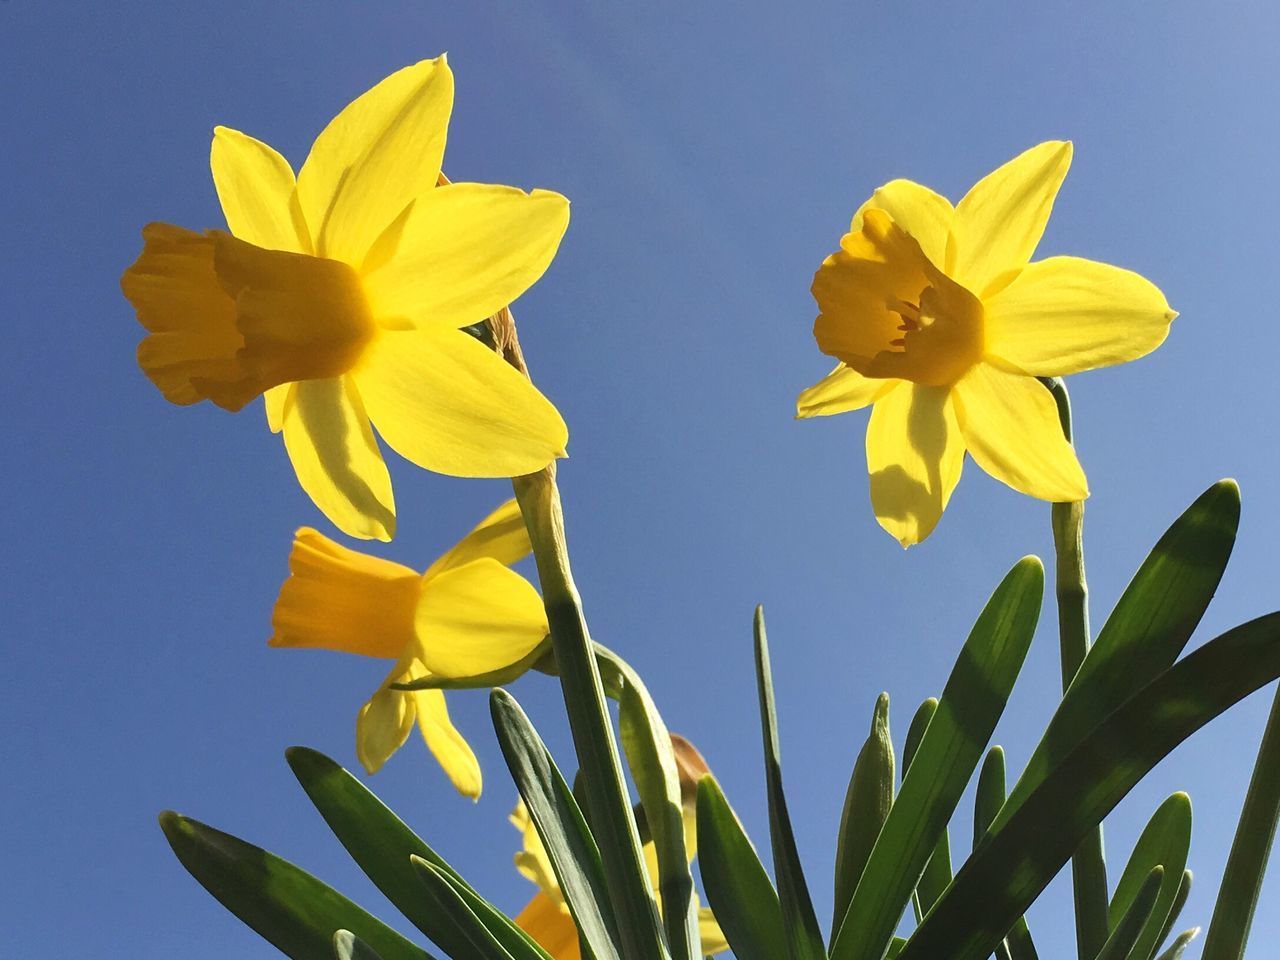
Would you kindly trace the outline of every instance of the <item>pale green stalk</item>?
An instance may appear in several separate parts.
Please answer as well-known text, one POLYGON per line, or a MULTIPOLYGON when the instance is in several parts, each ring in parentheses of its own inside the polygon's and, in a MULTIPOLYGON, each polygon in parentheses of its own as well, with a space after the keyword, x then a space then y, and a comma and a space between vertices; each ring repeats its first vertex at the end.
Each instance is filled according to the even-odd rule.
MULTIPOLYGON (((1087 588, 1083 548, 1083 501, 1052 504, 1052 525, 1056 557, 1056 585, 1063 689, 1065 693, 1088 652, 1091 643, 1088 616, 1087 588)), ((1109 905, 1102 823, 1088 833, 1072 858, 1072 871, 1078 954, 1080 960, 1093 960, 1105 944, 1109 931, 1109 905)), ((1055 398, 1065 439, 1072 441, 1070 401, 1065 384, 1059 377, 1042 381, 1055 398)))
MULTIPOLYGON (((538 473, 513 478, 514 491, 530 535, 566 708, 586 796, 586 816, 601 853, 626 960, 666 960, 670 957, 660 931, 647 880, 640 845, 592 643, 572 575, 565 533, 563 511, 553 464, 538 473)), ((494 343, 512 365, 527 375, 509 309, 489 320, 494 343)))

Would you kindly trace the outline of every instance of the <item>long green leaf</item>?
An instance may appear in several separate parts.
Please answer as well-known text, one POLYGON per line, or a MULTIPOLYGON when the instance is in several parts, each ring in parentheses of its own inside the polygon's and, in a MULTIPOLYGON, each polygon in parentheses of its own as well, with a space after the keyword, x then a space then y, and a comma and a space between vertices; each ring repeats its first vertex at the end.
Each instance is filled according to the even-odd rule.
POLYGON ((528 935, 466 883, 460 875, 359 780, 327 756, 309 748, 293 747, 285 752, 291 770, 331 830, 371 881, 412 923, 451 957, 465 947, 465 935, 451 915, 439 913, 423 895, 420 878, 409 862, 410 856, 419 856, 452 876, 468 906, 513 956, 527 960, 550 960, 546 953, 528 935))
POLYGON ((1114 921, 1109 923, 1110 933, 1094 960, 1138 960, 1146 955, 1139 941, 1144 928, 1150 926, 1166 874, 1164 866, 1156 865, 1150 870, 1127 900, 1123 911, 1114 921))
POLYGON ((1034 633, 1043 594, 1043 568, 1038 559, 1028 556, 1015 565, 1001 582, 977 620, 944 689, 941 700, 907 771, 898 797, 881 832, 831 950, 832 960, 880 960, 915 886, 985 748, 1019 672, 1034 633))
POLYGON ((1060 759, 1072 751, 1092 730, 1100 717, 1105 717, 1177 659, 1203 615, 1219 583, 1233 547, 1240 514, 1239 488, 1232 480, 1223 480, 1210 487, 1180 516, 1157 543, 1124 592, 1069 687, 997 819, 996 827, 1005 823, 1060 759))
POLYGON ((575 799, 538 734, 514 698, 501 688, 493 690, 490 697, 491 713, 504 758, 550 860, 559 885, 580 934, 597 960, 615 960, 623 954, 608 892, 600 852, 575 799))
POLYGON ((977 849, 1005 801, 1006 791, 1006 768, 1004 752, 1000 745, 992 746, 984 759, 980 770, 976 789, 974 809, 972 849, 977 849))
POLYGON ((768 644, 762 607, 757 606, 754 618, 754 645, 762 729, 772 848, 780 902, 791 960, 826 960, 826 952, 796 846, 782 782, 779 740, 768 644))
POLYGON ((778 896, 756 852, 714 778, 709 775, 698 784, 697 821, 700 872, 710 905, 737 960, 780 960, 788 954, 782 911, 778 896))
POLYGON ((513 960, 511 954, 506 951, 458 894, 444 872, 422 858, 411 856, 410 861, 412 867, 420 878, 425 897, 437 912, 450 915, 465 938, 465 949, 450 955, 452 960, 513 960))
MULTIPOLYGON (((950 882, 952 872, 950 850, 949 828, 944 826, 912 894, 912 904, 917 924, 921 920, 932 904, 950 882)), ((903 749, 903 766, 904 776, 909 767, 938 706, 937 698, 927 698, 916 711, 909 726, 903 749)), ((844 912, 838 912, 836 918, 844 917, 844 912)))
POLYGON ((668 945, 674 960, 698 960, 702 957, 696 905, 693 899, 693 882, 686 851, 681 790, 670 734, 647 689, 633 670, 619 658, 617 662, 625 681, 621 691, 619 725, 621 742, 640 797, 645 823, 655 848, 658 870, 658 888, 668 945))
POLYGON ((299 960, 333 960, 333 935, 340 929, 348 930, 370 945, 383 960, 431 960, 429 955, 327 885, 292 864, 260 848, 194 820, 166 810, 160 817, 160 826, 181 864, 224 906, 289 957, 299 960))
POLYGON ((895 783, 895 760, 889 725, 889 695, 883 692, 876 702, 870 731, 857 756, 847 790, 839 828, 835 858, 834 917, 844 916, 872 849, 892 805, 895 783))
POLYGON ((1109 905, 1109 929, 1115 931, 1123 917, 1132 915, 1131 907, 1154 867, 1161 866, 1164 871, 1164 881, 1149 911, 1149 920, 1134 938, 1131 948, 1133 960, 1148 960, 1155 955, 1170 912, 1178 895, 1191 841, 1192 815, 1190 798, 1184 793, 1176 793, 1165 800, 1153 815, 1137 841, 1109 905))
POLYGON ((1200 960, 1242 960, 1280 814, 1280 689, 1278 689, 1269 715, 1208 931, 1200 960))
POLYGON ((1280 676, 1280 614, 1268 615, 1238 627, 1202 646, 1159 676, 1102 721, 1068 754, 965 864, 952 885, 910 940, 902 960, 932 960, 941 955, 953 960, 977 960, 986 955, 1068 859, 1082 835, 1105 816, 1156 763, 1199 728, 1250 693, 1280 676))
POLYGON ((1189 896, 1193 880, 1192 870, 1186 869, 1183 873, 1173 905, 1169 912, 1164 925, 1157 939, 1157 948, 1167 940, 1185 905, 1189 896))

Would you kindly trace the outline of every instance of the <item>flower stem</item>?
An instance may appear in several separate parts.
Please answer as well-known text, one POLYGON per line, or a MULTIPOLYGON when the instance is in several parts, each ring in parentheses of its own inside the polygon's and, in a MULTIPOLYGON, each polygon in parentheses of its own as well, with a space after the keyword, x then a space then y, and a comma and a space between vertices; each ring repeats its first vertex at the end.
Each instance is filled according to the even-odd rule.
MULTIPOLYGON (((1087 589, 1083 548, 1084 502, 1052 503, 1052 526, 1056 557, 1056 587, 1063 691, 1068 688, 1090 648, 1087 589)), ((1085 836, 1072 858, 1072 870, 1078 953, 1080 960, 1092 960, 1105 944, 1109 931, 1109 903, 1102 824, 1085 836)), ((1042 381, 1054 397, 1065 437, 1071 443, 1072 429, 1069 396, 1064 382, 1059 377, 1042 381)))
MULTIPOLYGON (((669 956, 659 928, 646 877, 639 840, 592 643, 570 567, 562 506, 553 464, 536 473, 512 479, 514 490, 530 535, 563 694, 585 792, 586 816, 600 851, 626 960, 668 960, 669 956)), ((528 376, 509 309, 489 320, 495 348, 510 362, 528 376)))

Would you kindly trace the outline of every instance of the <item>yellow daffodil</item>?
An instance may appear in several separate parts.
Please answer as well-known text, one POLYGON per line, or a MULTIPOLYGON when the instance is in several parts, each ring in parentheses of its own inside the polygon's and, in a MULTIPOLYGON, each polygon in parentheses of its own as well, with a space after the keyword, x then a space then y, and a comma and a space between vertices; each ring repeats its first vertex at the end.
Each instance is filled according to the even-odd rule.
MULTIPOLYGON (((539 891, 515 919, 516 923, 555 960, 582 960, 576 928, 553 871, 549 858, 522 800, 508 818, 522 836, 522 850, 515 855, 516 868, 525 877, 538 886, 539 891)), ((696 792, 698 780, 709 772, 705 761, 693 745, 682 737, 671 734, 680 777, 686 850, 690 862, 696 854, 696 792)), ((702 955, 709 956, 726 951, 729 945, 709 908, 699 907, 699 926, 702 955)), ((642 849, 655 900, 659 902, 657 857, 654 843, 650 840, 642 849)))
POLYGON ((351 103, 321 132, 297 176, 273 148, 233 129, 216 127, 211 150, 212 175, 230 231, 197 232, 158 222, 144 228, 144 251, 122 277, 122 288, 149 334, 138 347, 138 363, 167 399, 182 406, 206 400, 233 412, 263 394, 270 429, 281 433, 301 486, 335 525, 352 537, 391 539, 395 514, 390 478, 370 425, 397 452, 425 469, 456 476, 506 477, 537 471, 565 452, 567 429, 557 410, 522 375, 461 328, 484 320, 524 293, 548 268, 568 223, 569 201, 555 192, 470 183, 438 184, 453 96, 453 76, 443 56, 399 70, 351 103))
POLYGON ((899 179, 880 187, 854 215, 849 232, 816 273, 812 290, 820 311, 813 332, 821 350, 841 361, 828 377, 799 395, 798 417, 824 416, 873 405, 866 438, 871 497, 879 523, 905 546, 921 541, 933 530, 960 476, 966 450, 982 469, 1019 492, 1050 501, 1076 501, 1088 496, 1085 475, 1070 444, 1064 438, 1053 399, 1036 377, 1060 376, 1129 361, 1149 353, 1164 341, 1175 314, 1157 287, 1132 271, 1065 255, 1030 262, 1071 161, 1069 142, 1046 142, 1027 151, 980 180, 956 206, 921 184, 899 179))
POLYGON ((530 541, 515 500, 503 504, 422 574, 402 565, 353 551, 306 527, 298 531, 290 556, 290 574, 282 586, 273 614, 272 646, 319 648, 396 660, 395 665, 357 717, 357 756, 370 774, 374 773, 405 742, 415 721, 430 750, 460 792, 475 799, 481 792, 481 772, 472 750, 450 722, 443 691, 435 689, 408 692, 392 689, 391 685, 433 676, 472 677, 507 668, 529 656, 548 634, 542 599, 528 581, 508 567, 531 552, 530 541))

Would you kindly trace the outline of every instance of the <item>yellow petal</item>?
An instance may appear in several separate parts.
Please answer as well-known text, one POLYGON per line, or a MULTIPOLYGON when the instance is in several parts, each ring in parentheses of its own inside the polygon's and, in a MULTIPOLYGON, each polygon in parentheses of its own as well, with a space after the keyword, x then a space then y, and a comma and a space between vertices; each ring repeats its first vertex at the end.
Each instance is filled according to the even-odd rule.
POLYGON ((317 138, 298 177, 298 199, 316 246, 315 254, 338 259, 358 267, 375 242, 419 196, 433 189, 439 175, 453 98, 453 77, 443 56, 404 68, 386 78, 342 110, 317 138))
POLYGON ((517 502, 512 498, 494 510, 457 544, 433 563, 423 575, 425 581, 446 570, 461 566, 483 557, 489 557, 509 566, 529 555, 532 547, 524 520, 517 502))
POLYGON ((954 247, 948 274, 981 298, 990 294, 1029 261, 1044 231, 1054 200, 1071 162, 1072 146, 1070 142, 1050 141, 1031 148, 986 176, 975 185, 956 207, 954 225, 954 247))
POLYGON ((528 880, 538 886, 540 891, 556 904, 563 905, 564 899, 545 848, 528 812, 527 807, 521 798, 509 816, 509 822, 521 833, 522 849, 515 856, 514 861, 518 872, 528 880))
POLYGON ((547 952, 553 960, 581 960, 580 945, 576 927, 567 909, 540 891, 515 918, 515 923, 547 952))
POLYGON ((948 239, 954 214, 952 203, 927 187, 906 179, 896 179, 879 187, 854 216, 850 231, 855 233, 861 230, 863 213, 868 209, 874 208, 883 210, 889 214, 895 223, 915 239, 931 262, 941 267, 945 264, 948 239))
POLYGON ((270 388, 263 393, 264 405, 269 428, 274 433, 279 433, 283 428, 284 418, 287 406, 292 394, 293 383, 282 384, 282 385, 270 388))
POLYGON ((797 401, 797 418, 807 418, 837 414, 860 409, 874 402, 901 381, 867 378, 840 362, 827 376, 817 383, 801 392, 797 401))
POLYGON ((568 432, 558 412, 524 376, 472 336, 455 330, 385 331, 371 344, 354 374, 367 411, 377 431, 392 448, 415 464, 439 473, 468 477, 511 477, 535 472, 563 454, 568 432))
POLYGON ((321 511, 345 534, 366 539, 391 540, 395 529, 395 511, 390 478, 356 388, 349 376, 304 381, 294 384, 282 420, 285 445, 301 486, 321 511))
POLYGON ((698 913, 699 930, 701 942, 701 949, 704 956, 715 955, 727 951, 729 947, 728 943, 710 908, 706 907, 700 907, 698 913))
POLYGON ((272 615, 273 635, 269 641, 272 646, 320 648, 377 657, 398 658, 410 651, 415 640, 414 624, 421 583, 419 575, 405 566, 348 549, 312 529, 298 529, 289 559, 290 573, 282 587, 272 615))
POLYGON ((415 719, 415 701, 404 692, 390 689, 388 684, 408 679, 403 664, 397 664, 373 696, 360 710, 357 718, 356 745, 358 758, 369 774, 374 774, 406 741, 415 719))
POLYGON ((1059 376, 1130 361, 1150 353, 1164 341, 1175 315, 1160 290, 1140 275, 1118 267, 1073 257, 1054 257, 1027 265, 1009 285, 985 303, 986 352, 1034 376, 1059 376))
POLYGON ((536 648, 549 632, 541 597, 528 581, 495 559, 484 557, 423 580, 416 618, 419 660, 434 674, 447 677, 471 676, 491 672, 516 663, 536 648))
POLYGON ((867 428, 866 447, 873 509, 881 526, 905 547, 922 541, 934 529, 962 472, 964 448, 947 388, 904 383, 876 402, 867 428))
POLYGON ((953 393, 960 427, 968 451, 982 469, 1019 492, 1045 500, 1060 502, 1082 500, 1088 496, 1087 481, 1072 446, 1065 440, 1054 401, 1048 390, 1034 378, 1001 370, 987 363, 979 363, 955 385, 953 393))
POLYGON ((310 240, 294 197, 295 175, 286 160, 270 146, 234 129, 218 125, 215 129, 211 150, 211 169, 217 192, 230 230, 238 238, 267 249, 304 253, 310 253, 310 240))
MULTIPOLYGON (((475 799, 480 798, 482 787, 481 771, 474 753, 467 742, 450 722, 444 692, 440 690, 422 690, 409 694, 415 702, 419 729, 429 749, 458 791, 465 796, 475 799)), ((414 676, 426 675, 420 664, 415 663, 414 676)))
POLYGON ((414 203, 391 257, 364 278, 373 314, 382 322, 455 328, 480 322, 517 299, 543 274, 553 259, 569 220, 569 202, 559 194, 538 189, 528 194, 511 187, 456 182, 430 191, 414 203))

